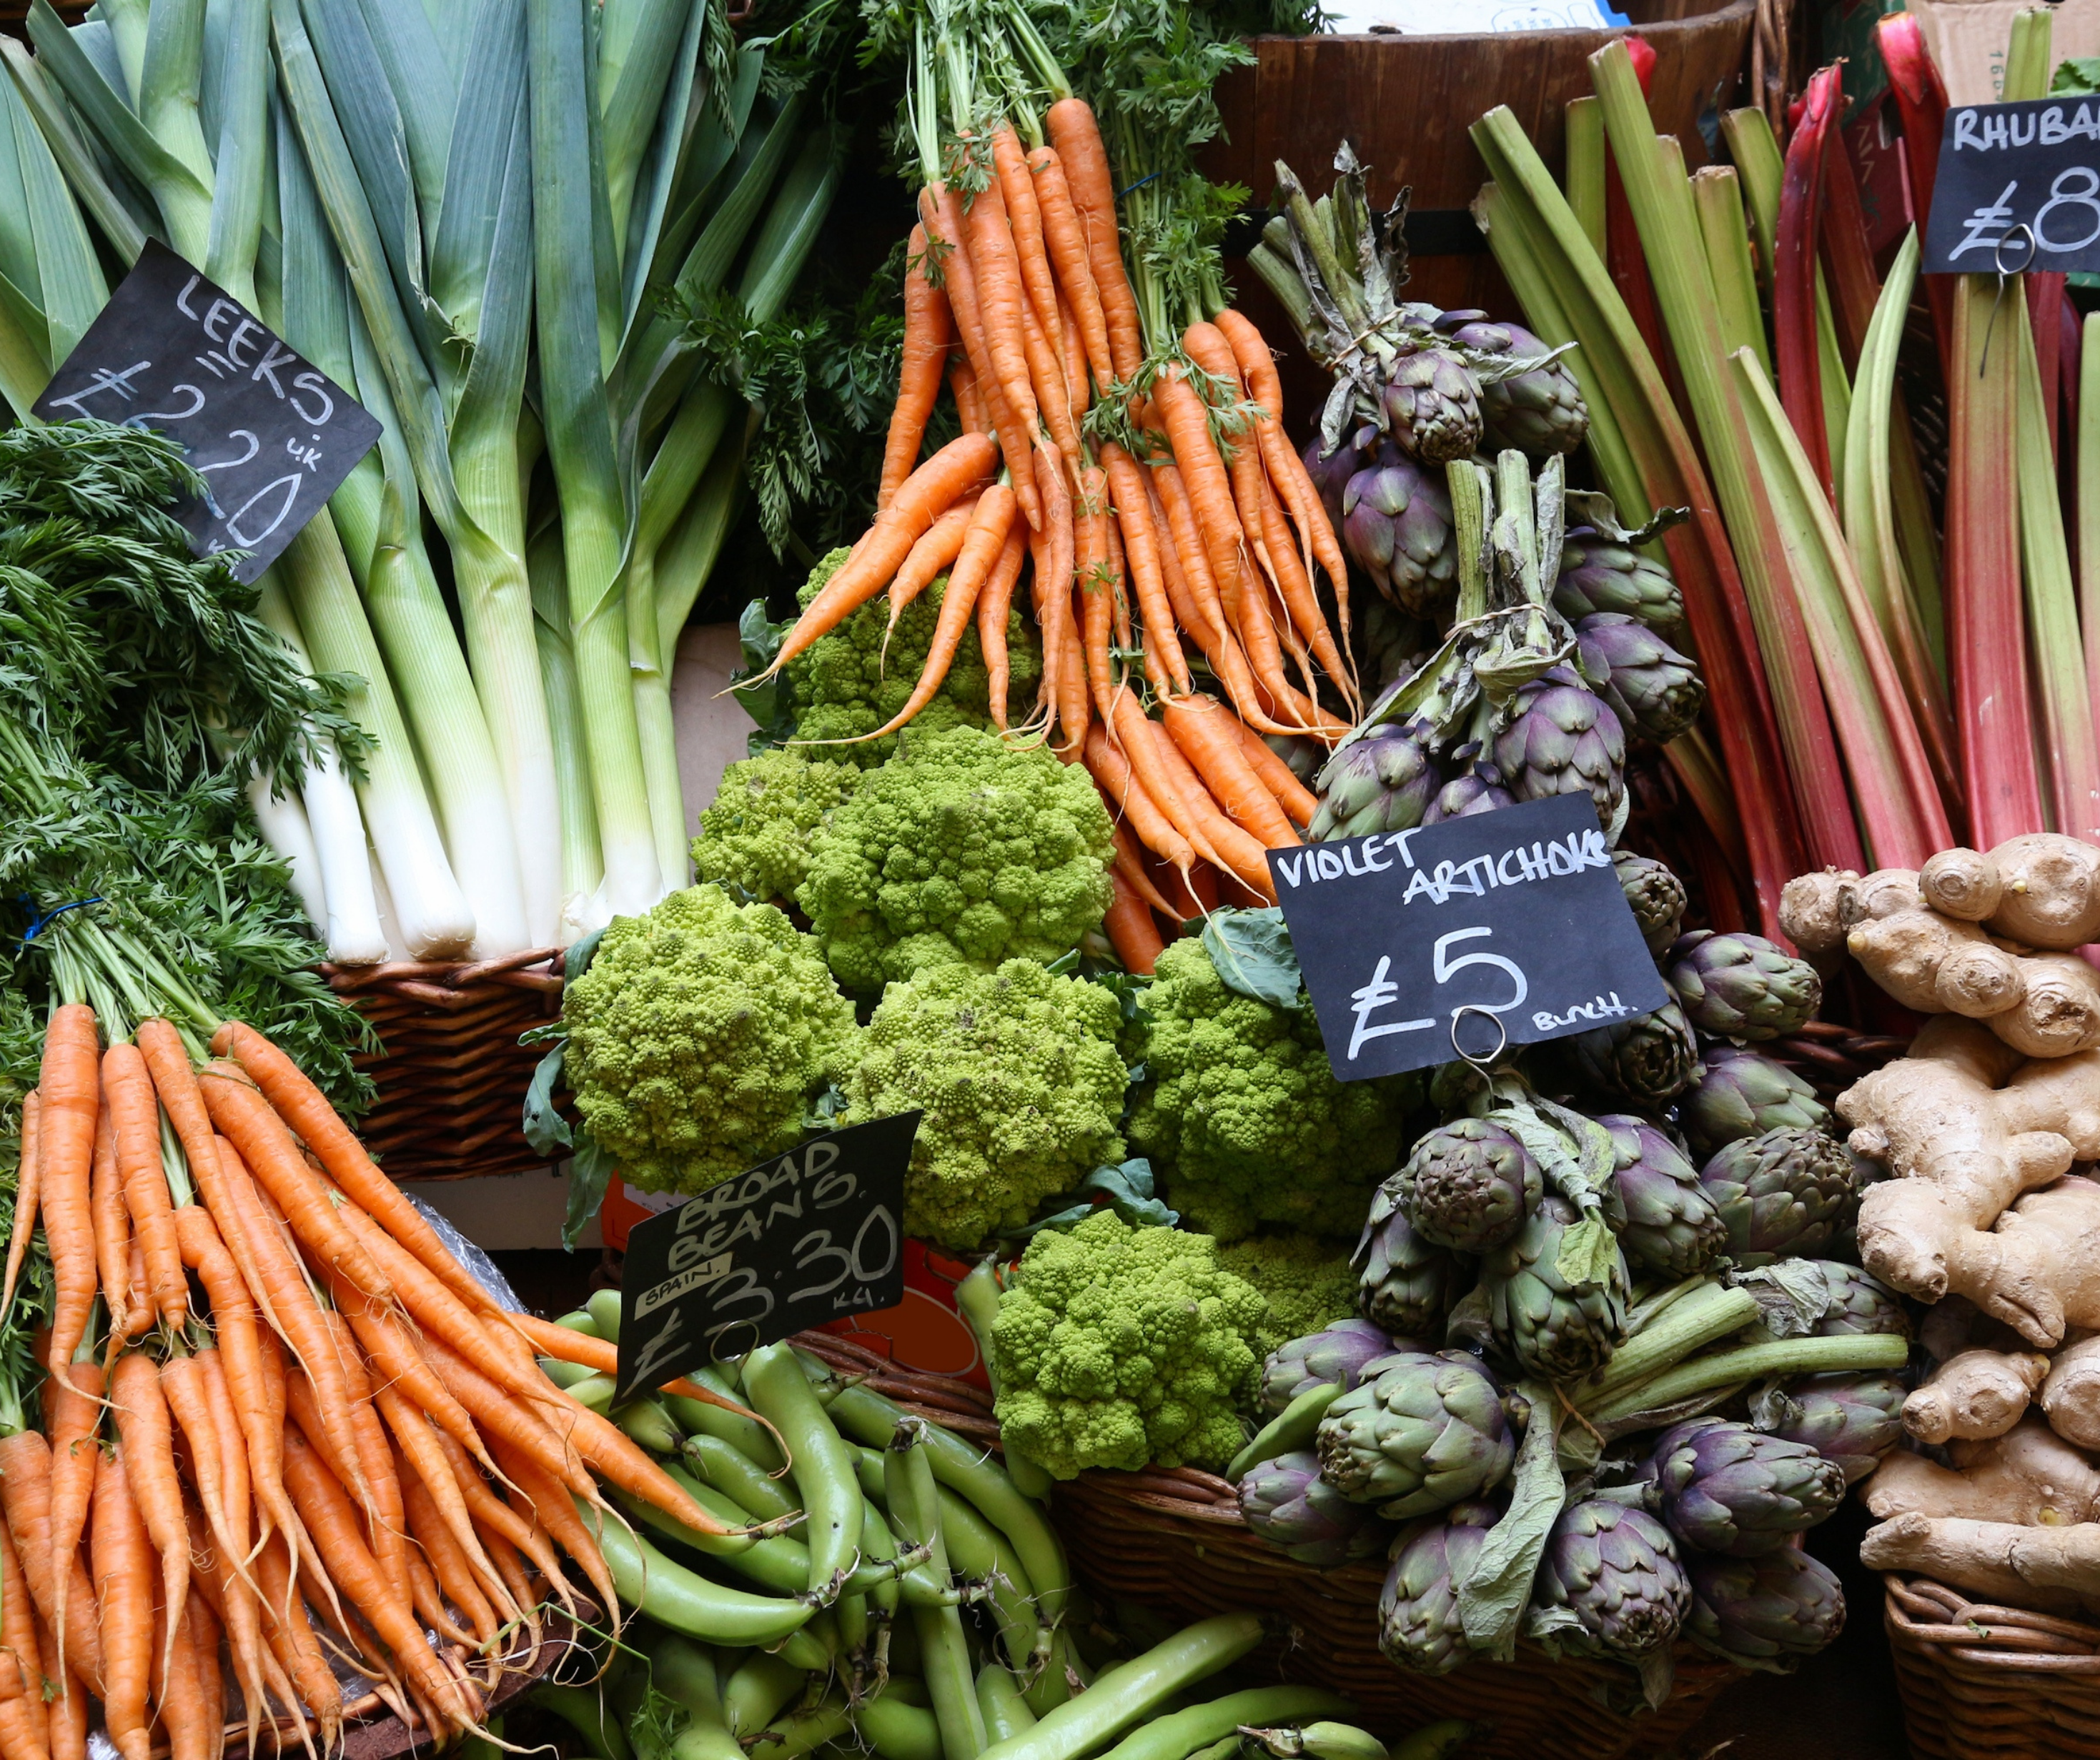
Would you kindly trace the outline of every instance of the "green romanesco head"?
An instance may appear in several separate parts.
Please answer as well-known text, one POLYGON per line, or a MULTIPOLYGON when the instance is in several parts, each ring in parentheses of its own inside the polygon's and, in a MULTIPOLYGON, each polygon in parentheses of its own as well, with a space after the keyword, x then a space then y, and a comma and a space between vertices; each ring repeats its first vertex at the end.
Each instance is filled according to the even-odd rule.
MULTIPOLYGON (((856 741, 831 749, 839 759, 871 768, 894 755, 898 736, 865 741, 860 737, 889 722, 907 701, 924 667, 948 583, 943 574, 903 611, 893 631, 889 631, 888 597, 880 596, 859 608, 786 668, 795 695, 797 741, 856 741)), ((958 726, 990 727, 988 674, 974 622, 964 633, 942 688, 911 725, 926 734, 958 726)), ((1016 608, 1008 614, 1008 703, 1026 703, 1040 679, 1040 662, 1030 621, 1016 608)), ((799 592, 800 603, 805 609, 850 552, 839 548, 824 556, 799 592)))
POLYGON ((834 811, 852 795, 863 773, 854 765, 796 748, 773 749, 728 766, 713 803, 699 815, 699 834, 690 847, 696 877, 701 882, 717 882, 759 901, 790 900, 807 873, 814 840, 828 826, 834 811))
POLYGON ((1286 1233, 1252 1237, 1220 1247, 1220 1261, 1224 1268, 1255 1285, 1268 1300, 1268 1316, 1262 1330, 1261 1347, 1265 1353, 1290 1340, 1310 1335, 1331 1323, 1354 1314, 1360 1275, 1350 1262, 1353 1242, 1286 1233))
POLYGON ((995 733, 963 727, 929 735, 913 728, 896 758, 871 773, 851 799, 836 812, 796 896, 841 985, 868 992, 938 964, 961 964, 984 972, 1014 957, 1047 962, 1063 956, 1101 922, 1113 899, 1111 826, 1105 806, 1083 767, 1061 763, 1045 748, 1012 743, 995 733))
POLYGON ((1160 957, 1142 1007, 1149 1019, 1140 1041, 1147 1080, 1137 1096, 1128 1127, 1132 1146, 1165 1172, 1168 1199, 1194 1224, 1228 1241, 1241 1239, 1265 1224, 1352 1239, 1361 1230, 1373 1188, 1397 1164, 1404 1116, 1419 1090, 1412 1076, 1341 1084, 1334 1080, 1312 1008, 1283 1009, 1228 988, 1198 937, 1173 942, 1160 957))
POLYGON ((1118 1122, 1127 1073, 1115 1042, 1118 1010, 1114 997, 1092 982, 1055 975, 1035 961, 1016 958, 984 975, 954 965, 933 967, 911 981, 891 983, 864 1033, 859 1061, 844 1083, 855 1120, 924 1109, 907 1182, 906 1231, 956 1249, 973 1247, 995 1231, 1027 1222, 1042 1199, 1071 1189, 1095 1167, 1121 1158, 1118 1122))
POLYGON ((1149 1464, 1220 1467, 1244 1441, 1241 1413, 1251 1408, 1258 1388, 1264 1300, 1255 1287, 1223 1268, 1212 1239, 1164 1227, 1134 1227, 1103 1209, 1065 1233, 1046 1229, 1029 1244, 991 1331, 991 1364, 998 1380, 997 1418, 1013 1446, 1061 1479, 1095 1466, 1133 1472, 1149 1464))
POLYGON ((562 1019, 568 1037, 566 1070, 580 1111, 598 1142, 636 1184, 655 1190, 699 1191, 798 1142, 807 1099, 849 1065, 857 1035, 852 1005, 837 992, 814 946, 771 904, 735 905, 719 887, 708 884, 676 893, 642 917, 618 918, 607 931, 587 970, 565 989, 562 1019))

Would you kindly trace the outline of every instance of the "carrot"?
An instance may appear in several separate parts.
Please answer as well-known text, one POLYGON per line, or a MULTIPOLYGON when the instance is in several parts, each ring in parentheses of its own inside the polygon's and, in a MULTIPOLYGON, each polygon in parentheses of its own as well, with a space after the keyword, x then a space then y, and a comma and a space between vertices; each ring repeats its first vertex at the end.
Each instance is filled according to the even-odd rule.
POLYGON ((49 1691, 46 1736, 51 1760, 86 1760, 90 1709, 86 1687, 60 1664, 56 1640, 39 1613, 36 1617, 40 1667, 49 1691))
POLYGON ((1172 773, 1181 798, 1198 818, 1203 834, 1223 859, 1217 864, 1228 876, 1234 877, 1273 904, 1275 897, 1261 843, 1229 818, 1214 799, 1207 785, 1162 725, 1145 719, 1143 724, 1158 752, 1161 764, 1172 773))
POLYGON ((1081 623, 1086 671, 1093 706, 1105 722, 1113 719, 1111 700, 1115 687, 1110 650, 1113 618, 1112 590, 1107 541, 1107 478, 1099 465, 1088 464, 1081 470, 1075 508, 1076 580, 1084 614, 1081 623))
POLYGON ((1039 200, 1026 153, 1010 123, 1002 121, 995 128, 991 140, 995 170, 1011 231, 1011 244, 1028 301, 1045 334, 1052 334, 1058 323, 1057 280, 1047 253, 1039 200))
POLYGON ((112 1044, 102 1059, 104 1100, 110 1114, 119 1174, 126 1206, 144 1256, 153 1311, 178 1328, 188 1317, 187 1290, 171 1219, 173 1208, 161 1157, 158 1102, 143 1057, 135 1045, 121 1042, 112 1044))
MULTIPOLYGON (((46 1384, 44 1399, 50 1444, 48 1544, 52 1556, 62 1559, 75 1556, 90 1504, 99 1452, 97 1434, 100 1426, 104 1380, 100 1367, 91 1361, 71 1364, 66 1375, 53 1375, 46 1384)), ((64 1630, 71 1582, 70 1572, 55 1575, 52 1586, 54 1633, 64 1630)), ((60 1665, 65 1661, 63 1643, 58 1647, 60 1665)), ((64 1679, 63 1673, 53 1673, 53 1680, 64 1679)))
POLYGON ((196 1270, 210 1300, 218 1349, 211 1354, 242 1438, 243 1479, 262 1506, 266 1525, 288 1522, 290 1511, 276 1473, 277 1437, 282 1425, 269 1409, 255 1313, 248 1287, 209 1212, 192 1204, 174 1212, 184 1265, 196 1270))
POLYGON ((1128 590, 1128 565, 1120 526, 1111 511, 1105 521, 1105 527, 1114 634, 1118 646, 1127 650, 1136 646, 1128 590))
MULTIPOLYGON (((321 1317, 329 1330, 349 1396, 349 1426, 361 1475, 372 1492, 368 1517, 372 1548, 377 1564, 394 1578, 413 1561, 409 1558, 401 1494, 392 1452, 372 1401, 369 1379, 342 1315, 324 1308, 321 1317)), ((355 1482, 352 1477, 342 1481, 346 1488, 355 1482)), ((289 1382, 288 1395, 300 1384, 289 1382)))
POLYGON ((257 1586, 248 1573, 253 1524, 252 1483, 240 1423, 234 1407, 221 1350, 208 1347, 194 1353, 197 1376, 213 1427, 220 1466, 219 1498, 227 1529, 229 1572, 215 1610, 224 1626, 249 1712, 249 1746, 253 1752, 254 1722, 262 1709, 267 1653, 262 1636, 257 1586))
MULTIPOLYGON (((501 1547, 511 1547, 531 1560, 565 1604, 573 1605, 572 1593, 547 1536, 505 1502, 498 1498, 455 1441, 440 1432, 437 1438, 453 1470, 455 1481, 479 1532, 484 1548, 501 1570, 505 1562, 501 1547)), ((531 1597, 513 1582, 512 1595, 529 1606, 531 1597)))
POLYGON ((488 1465, 479 1432, 470 1413, 448 1390, 422 1355, 420 1345, 398 1309, 373 1303, 339 1281, 330 1284, 330 1291, 374 1371, 388 1386, 399 1388, 422 1411, 488 1465))
POLYGON ((1083 99, 1069 97, 1051 105, 1044 120, 1052 143, 1057 150, 1073 203, 1084 229, 1089 261, 1105 325, 1117 378, 1126 381, 1134 377, 1144 359, 1144 341, 1136 300, 1122 262, 1113 175, 1093 110, 1083 99))
POLYGON ((1154 465, 1150 473, 1153 499, 1168 540, 1162 545, 1162 561, 1177 618, 1207 653, 1212 653, 1229 632, 1220 589, 1211 571, 1203 539, 1180 473, 1171 462, 1154 465))
POLYGON ((1075 469, 1082 456, 1079 432, 1072 410, 1065 372, 1052 326, 1057 322, 1054 313, 1046 323, 1030 304, 1021 326, 1021 336, 1030 376, 1042 419, 1061 456, 1075 469))
POLYGON ((283 1533, 271 1536, 254 1560, 261 1593, 260 1608, 265 1636, 279 1665, 297 1688, 298 1698, 312 1714, 321 1736, 324 1753, 333 1748, 342 1716, 341 1689, 322 1652, 297 1587, 283 1533))
POLYGON ((271 1197, 300 1242, 311 1247, 324 1261, 338 1265, 356 1287, 383 1300, 393 1292, 383 1274, 338 1220, 326 1184, 305 1160, 285 1124, 258 1088, 238 1069, 215 1063, 204 1071, 201 1083, 214 1123, 234 1146, 252 1181, 271 1197))
POLYGON ((1145 473, 1128 452, 1113 442, 1102 444, 1101 451, 1147 637, 1149 654, 1156 643, 1158 660, 1172 688, 1185 693, 1192 688, 1187 663, 1175 630, 1175 618, 1160 553, 1160 535, 1153 518, 1145 473))
MULTIPOLYGON (((1318 602, 1316 591, 1297 550, 1291 545, 1290 532, 1281 507, 1268 479, 1257 466, 1250 471, 1269 557, 1275 565, 1274 580, 1293 625, 1312 650, 1313 657, 1342 691, 1354 712, 1359 709, 1353 673, 1338 647, 1318 602)), ((1308 693, 1315 689, 1312 680, 1308 680, 1308 693)))
POLYGON ((1154 380, 1154 405, 1163 423, 1181 484, 1195 519, 1196 532, 1211 577, 1218 587, 1229 623, 1239 621, 1236 600, 1241 579, 1239 547, 1244 536, 1228 475, 1211 430, 1209 407, 1178 367, 1169 366, 1154 380))
POLYGON ((902 613, 934 579, 956 561, 982 496, 960 500, 944 512, 914 546, 891 583, 885 649, 902 613))
POLYGON ((1161 720, 1173 741, 1231 819, 1268 847, 1296 847, 1301 841, 1285 813, 1246 758, 1237 733, 1238 719, 1213 697, 1198 694, 1162 702, 1161 720))
POLYGON ((188 1590, 190 1538, 183 1516, 181 1485, 174 1463, 172 1427, 169 1409, 152 1360, 137 1352, 127 1352, 117 1359, 110 1384, 110 1397, 129 1469, 126 1495, 136 1508, 160 1556, 164 1599, 166 1604, 181 1607, 188 1590))
POLYGON ((33 1430, 0 1439, 0 1507, 38 1608, 65 1639, 69 1665, 99 1695, 104 1685, 104 1653, 98 1625, 86 1612, 95 1606, 95 1595, 77 1552, 63 1560, 51 1551, 50 1521, 51 1461, 46 1441, 33 1430), (63 1627, 59 1622, 56 1583, 60 1574, 68 1577, 70 1612, 63 1627))
POLYGON ((580 1459, 543 1420, 540 1406, 523 1403, 439 1340, 427 1336, 421 1341, 424 1356, 449 1393, 474 1416, 485 1445, 492 1450, 499 1440, 517 1454, 530 1456, 550 1474, 587 1495, 595 1494, 580 1459))
POLYGON ((150 1760, 151 1743, 147 1727, 147 1709, 153 1665, 154 1587, 146 1531, 130 1492, 125 1450, 121 1445, 97 1475, 90 1534, 94 1578, 105 1668, 100 1692, 108 1733, 125 1760, 150 1760))
MULTIPOLYGON (((537 1603, 523 1566, 522 1555, 509 1540, 478 1523, 475 1534, 503 1582, 513 1604, 524 1608, 523 1617, 530 1631, 537 1634, 538 1622, 534 1609, 537 1603)), ((559 1592, 565 1605, 573 1606, 573 1593, 564 1586, 559 1592)))
POLYGON ((442 1594, 467 1617, 475 1643, 486 1645, 496 1636, 500 1625, 494 1608, 483 1592, 459 1540, 439 1511, 422 1480, 411 1472, 401 1475, 406 1516, 411 1537, 429 1561, 442 1594))
POLYGON ((982 651, 986 668, 989 713, 995 726, 1004 731, 1008 724, 1007 697, 1010 676, 1008 628, 1012 594, 1027 553, 1027 529, 1024 521, 1011 522, 1005 543, 977 599, 976 615, 982 651))
POLYGON ((1188 797, 1179 768, 1167 764, 1162 752, 1171 741, 1154 740, 1154 728, 1133 697, 1118 699, 1110 732, 1144 790, 1195 853, 1220 867, 1226 866, 1211 837, 1206 816, 1188 797))
POLYGON ((140 1335, 152 1325, 151 1310, 143 1306, 134 1310, 130 1300, 130 1221, 118 1171, 114 1136, 106 1109, 98 1121, 90 1195, 90 1212, 103 1299, 110 1319, 110 1349, 112 1353, 121 1342, 140 1335))
POLYGON ((1061 461, 1048 448, 1039 448, 1037 475, 1044 500, 1045 521, 1035 555, 1035 600, 1043 648, 1043 701, 1048 711, 1046 719, 1054 724, 1064 689, 1071 588, 1076 560, 1071 499, 1061 461))
POLYGON ((879 515, 862 548, 829 579, 783 640, 780 651, 763 676, 770 676, 884 588, 934 518, 960 497, 990 477, 998 461, 999 448, 982 433, 965 432, 920 466, 898 490, 889 507, 879 515))
MULTIPOLYGON (((470 1573, 498 1598, 509 1617, 521 1617, 523 1609, 510 1605, 508 1593, 476 1537, 472 1517, 448 1459, 428 1419, 394 1388, 383 1385, 375 1391, 374 1400, 396 1446, 396 1473, 406 1502, 412 1483, 419 1486, 432 1511, 444 1523, 470 1573)), ((415 1526, 413 1508, 409 1507, 412 1529, 415 1526)))
POLYGON ((1000 182, 995 176, 962 207, 971 274, 986 349, 1009 411, 1026 435, 1034 435, 1040 417, 1021 332, 1028 319, 1026 293, 1000 182))
POLYGON ((1244 755, 1292 822, 1302 829, 1308 825, 1318 807, 1318 800, 1291 770, 1288 763, 1252 729, 1239 723, 1239 736, 1244 755))
POLYGON ((48 1760, 48 1749, 38 1726, 34 1710, 41 1708, 41 1696, 26 1675, 35 1672, 20 1668, 12 1653, 0 1650, 0 1760, 48 1760))
POLYGON ((1085 733, 1093 718, 1083 645, 1082 621, 1074 609, 1068 606, 1061 624, 1065 652, 1060 669, 1059 718, 1065 731, 1065 737, 1052 747, 1055 755, 1065 762, 1073 761, 1082 750, 1085 733))
POLYGON ((958 357, 950 369, 947 379, 956 404, 961 429, 966 433, 988 433, 990 430, 982 394, 978 389, 975 373, 966 357, 958 357))
POLYGON ((160 1366, 159 1382, 165 1404, 186 1445, 195 1489, 213 1538, 236 1560, 243 1558, 246 1547, 234 1533, 223 1501, 226 1469, 221 1452, 217 1420, 203 1384, 201 1371, 193 1357, 180 1354, 171 1357, 160 1366))
POLYGON ((40 1099, 38 1138, 39 1202, 52 1269, 54 1297, 47 1363, 55 1370, 70 1361, 86 1327, 97 1286, 89 1199, 95 1133, 101 1103, 100 1066, 95 1015, 85 1004, 68 1003, 55 1010, 47 1025, 38 1085, 40 1099))
POLYGON ((1065 375, 1068 406, 1075 425, 1083 418, 1091 404, 1088 359, 1079 337, 1072 310, 1061 292, 1057 306, 1057 327, 1059 333, 1060 357, 1065 375))
POLYGON ((1077 335, 1096 381, 1105 389, 1119 377, 1099 289, 1096 285, 1087 227, 1078 209, 1058 149, 1048 145, 1034 148, 1027 156, 1027 165, 1035 179, 1047 254, 1057 270, 1061 292, 1069 305, 1072 319, 1067 332, 1077 335))
POLYGON ((184 1600, 158 1609, 156 1624, 164 1660, 153 1684, 157 1719, 170 1743, 170 1760, 211 1760, 218 1730, 214 1728, 208 1736, 205 1727, 208 1713, 195 1626, 190 1617, 191 1599, 186 1587, 184 1600))
POLYGON ((606 1608, 618 1607, 609 1571, 593 1537, 559 1484, 527 1457, 509 1453, 499 1441, 494 1445, 505 1473, 513 1484, 508 1497, 514 1511, 538 1525, 583 1569, 606 1608))
POLYGON ((876 504, 878 512, 887 506, 917 461, 926 425, 938 396, 953 329, 946 293, 925 275, 927 243, 924 226, 915 226, 910 240, 903 290, 904 328, 898 396, 889 428, 876 504))
POLYGON ((15 1550, 3 1526, 0 1528, 0 1640, 12 1654, 31 1690, 26 1696, 29 1701, 29 1722, 39 1744, 48 1749, 48 1714, 41 1685, 43 1671, 37 1636, 35 1612, 15 1550))
POLYGON ((1088 730, 1083 760, 1118 818, 1126 816, 1139 839, 1185 877, 1196 858, 1195 849, 1167 811, 1153 798, 1107 730, 1098 727, 1088 730))
POLYGON ((3 1282, 0 1286, 0 1317, 11 1309, 12 1296, 36 1223, 41 1168, 38 1142, 40 1097, 33 1089, 23 1098, 16 1195, 3 1282))
POLYGON ((1103 922, 1112 948, 1127 970, 1149 976, 1165 945, 1147 903, 1127 885, 1119 867, 1114 875, 1114 898, 1103 922))
POLYGON ((1142 846, 1127 820, 1116 812, 1114 802, 1110 803, 1112 812, 1112 833, 1115 846, 1115 865, 1125 878, 1126 882, 1150 906, 1176 921, 1182 920, 1175 908, 1153 881, 1145 863, 1142 846))
POLYGON ((201 1690, 201 1753, 204 1760, 220 1760, 225 1745, 226 1680, 218 1661, 223 1629, 200 1586, 201 1578, 193 1576, 187 1614, 192 1654, 196 1661, 196 1677, 201 1690))
POLYGON ((413 1617, 408 1599, 386 1578, 359 1533, 357 1515, 348 1494, 297 1429, 287 1429, 285 1443, 285 1479, 302 1522, 331 1580, 362 1613, 407 1679, 443 1714, 462 1727, 471 1723, 472 1714, 454 1679, 439 1665, 413 1617))

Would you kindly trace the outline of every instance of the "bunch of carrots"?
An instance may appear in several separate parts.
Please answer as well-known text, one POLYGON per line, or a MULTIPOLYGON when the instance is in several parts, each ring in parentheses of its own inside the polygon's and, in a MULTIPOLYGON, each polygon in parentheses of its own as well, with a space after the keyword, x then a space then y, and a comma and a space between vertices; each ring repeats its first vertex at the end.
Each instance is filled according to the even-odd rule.
POLYGON ((23 1119, 23 1159, 2 1301, 10 1301, 39 1221, 52 1275, 49 1328, 38 1335, 42 1427, 32 1427, 13 1389, 0 1412, 0 1760, 82 1760, 94 1701, 122 1760, 212 1760, 232 1735, 332 1747, 348 1714, 331 1658, 364 1675, 377 1701, 435 1740, 475 1729, 508 1659, 537 1651, 543 1604, 582 1610, 562 1560, 575 1561, 608 1617, 617 1604, 594 1529, 606 1510, 600 1481, 708 1535, 730 1533, 604 1417, 571 1399, 540 1372, 534 1346, 574 1354, 567 1334, 500 1308, 368 1156, 316 1087, 271 1041, 236 1022, 218 1027, 208 1058, 166 1019, 124 1025, 77 1001, 55 1010, 23 1119), (245 1711, 229 1732, 220 1657, 223 1636, 245 1711))
POLYGON ((944 570, 949 582, 923 676, 895 718, 864 738, 893 734, 934 698, 974 615, 990 676, 992 719, 1008 728, 1006 619, 1026 566, 1045 657, 1039 702, 1013 731, 1039 735, 1092 773, 1118 824, 1117 903, 1106 926, 1127 965, 1148 973, 1162 944, 1154 911, 1175 926, 1219 902, 1274 902, 1264 849, 1297 845, 1316 801, 1260 735, 1308 736, 1329 745, 1348 730, 1318 700, 1323 676, 1352 717, 1361 707, 1345 650, 1349 634, 1345 561, 1320 499, 1281 424, 1281 386, 1269 348, 1253 323, 1229 307, 1148 341, 1149 324, 1123 263, 1110 159, 1092 109, 1070 86, 1026 16, 1012 17, 1012 46, 1054 98, 1041 121, 1017 91, 1004 99, 1012 119, 992 122, 949 56, 942 56, 953 130, 945 163, 934 125, 937 59, 921 42, 912 115, 924 175, 906 278, 902 363, 873 524, 784 638, 768 676, 887 588, 891 622, 944 570), (964 431, 920 464, 924 435, 945 386, 964 431), (1330 629, 1315 583, 1325 573, 1342 640, 1330 629), (1197 689, 1196 668, 1207 669, 1224 699, 1197 689))

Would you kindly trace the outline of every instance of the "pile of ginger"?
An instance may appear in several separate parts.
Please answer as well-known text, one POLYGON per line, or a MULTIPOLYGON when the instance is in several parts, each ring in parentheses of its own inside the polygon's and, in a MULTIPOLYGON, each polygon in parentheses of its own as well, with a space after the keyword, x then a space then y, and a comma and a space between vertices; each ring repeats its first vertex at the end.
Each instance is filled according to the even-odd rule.
POLYGON ((2100 1184, 2090 1164, 2100 1159, 2100 971, 2077 951, 2100 940, 2100 850, 2054 834, 2014 838, 1987 853, 1958 848, 1933 856, 1921 869, 1806 875, 1787 887, 1783 923, 1805 956, 1826 966, 1847 953, 1897 1002, 1929 1018, 1907 1056, 1855 1084, 1836 1101, 1854 1153, 1880 1164, 1890 1177, 1867 1188, 1857 1234, 1863 1266, 1900 1292, 1933 1306, 1920 1336, 1936 1366, 1905 1402, 1904 1423, 1919 1448, 1889 1456, 1861 1492, 1878 1521, 1862 1542, 1862 1560, 1873 1568, 1920 1573, 1990 1601, 2052 1613, 2100 1613, 2100 1184))

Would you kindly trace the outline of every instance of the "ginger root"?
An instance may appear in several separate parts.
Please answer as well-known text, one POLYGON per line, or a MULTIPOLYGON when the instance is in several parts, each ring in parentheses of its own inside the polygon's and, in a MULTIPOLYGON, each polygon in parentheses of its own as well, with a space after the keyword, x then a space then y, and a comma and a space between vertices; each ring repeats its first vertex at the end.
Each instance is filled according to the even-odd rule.
POLYGON ((1860 1542, 1860 1560, 1872 1569, 1919 1573, 2006 1605, 2059 1614, 2100 1609, 2100 1523, 2031 1526, 2000 1520, 1933 1517, 1911 1511, 1871 1528, 1860 1542))
POLYGON ((2076 956, 2063 953, 2029 953, 1991 939, 1979 926, 1921 908, 1862 921, 1847 935, 1846 948, 1880 987, 1901 1005, 1924 1013, 1952 1013, 1987 1021, 1996 1036, 2026 1057, 2058 1057, 2100 1047, 2100 975, 2076 956))
POLYGON ((1956 1442, 1949 1450, 1955 1468, 1943 1467, 1923 1456, 1899 1450, 1886 1457, 1862 1490, 1868 1508, 1878 1519, 1908 1513, 2048 1526, 2085 1522, 2100 1516, 2100 1472, 2081 1451, 2060 1439, 2038 1415, 2029 1413, 2003 1436, 1956 1442))
POLYGON ((1940 1364, 1926 1384, 1910 1393, 1903 1409, 1905 1431, 1921 1441, 1934 1444, 2002 1437, 2018 1423, 2050 1371, 2049 1359, 2036 1352, 2005 1353, 1970 1349, 1940 1364))
POLYGON ((2035 948, 2061 951, 2074 948, 2100 938, 2100 851, 2076 838, 2053 834, 2036 834, 2007 839, 1987 854, 1961 847, 1931 857, 1917 876, 1920 891, 1927 904, 1948 916, 1985 925, 1990 932, 2035 948))
POLYGON ((2094 1334, 2067 1346, 2055 1356, 2040 1393, 2040 1406, 2049 1423, 2059 1437, 2083 1449, 2100 1449, 2100 1335, 2094 1334))

